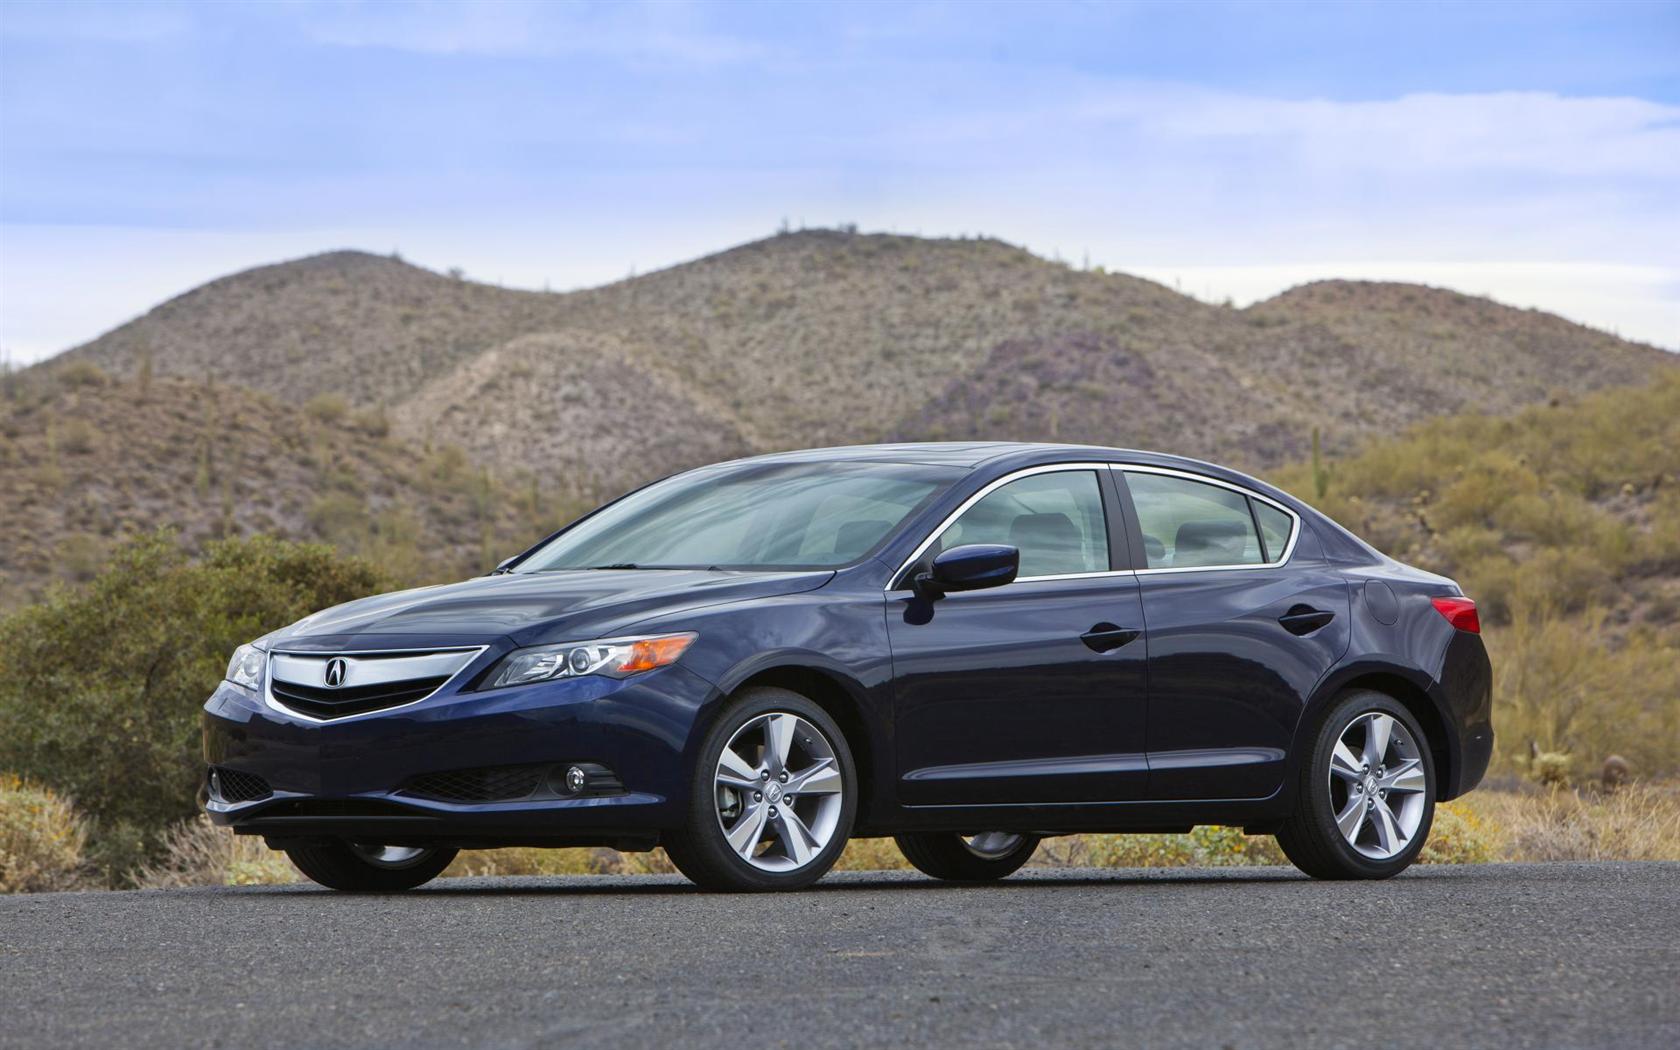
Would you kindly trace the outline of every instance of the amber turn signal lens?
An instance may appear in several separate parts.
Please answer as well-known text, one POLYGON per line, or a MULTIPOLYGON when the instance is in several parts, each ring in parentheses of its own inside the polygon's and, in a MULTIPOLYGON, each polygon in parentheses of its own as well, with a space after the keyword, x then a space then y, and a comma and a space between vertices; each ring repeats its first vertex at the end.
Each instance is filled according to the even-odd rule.
POLYGON ((631 643, 629 656, 616 668, 621 673, 635 673, 654 669, 668 665, 676 661, 695 639, 695 634, 688 633, 663 637, 639 640, 631 643))

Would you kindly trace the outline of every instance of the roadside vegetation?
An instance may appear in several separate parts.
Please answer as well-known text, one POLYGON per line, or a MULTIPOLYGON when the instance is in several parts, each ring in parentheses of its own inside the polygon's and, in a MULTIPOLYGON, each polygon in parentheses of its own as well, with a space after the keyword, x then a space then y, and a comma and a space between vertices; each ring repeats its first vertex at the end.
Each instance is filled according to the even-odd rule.
POLYGON ((1275 473, 1271 479, 1322 509, 1387 554, 1456 579, 1479 604, 1495 672, 1496 775, 1546 782, 1592 781, 1604 775, 1652 780, 1680 777, 1680 375, 1668 371, 1644 386, 1599 392, 1502 416, 1471 414, 1431 420, 1349 458, 1308 462, 1275 473))
POLYGON ((390 587, 390 580, 366 562, 344 556, 325 546, 259 538, 211 542, 197 560, 189 558, 172 533, 160 532, 116 549, 87 585, 55 588, 45 599, 0 621, 0 768, 73 802, 88 826, 85 858, 103 882, 121 885, 133 871, 163 853, 168 828, 196 813, 195 797, 203 772, 199 749, 199 708, 222 677, 233 648, 317 610, 390 587))

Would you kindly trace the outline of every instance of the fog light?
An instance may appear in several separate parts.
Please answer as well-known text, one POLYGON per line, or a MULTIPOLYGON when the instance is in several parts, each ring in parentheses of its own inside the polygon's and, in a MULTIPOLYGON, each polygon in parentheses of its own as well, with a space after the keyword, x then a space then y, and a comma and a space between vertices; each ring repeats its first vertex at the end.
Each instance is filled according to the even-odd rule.
POLYGON ((579 766, 573 765, 566 770, 564 781, 566 791, 571 794, 578 794, 583 791, 587 783, 587 772, 579 766))

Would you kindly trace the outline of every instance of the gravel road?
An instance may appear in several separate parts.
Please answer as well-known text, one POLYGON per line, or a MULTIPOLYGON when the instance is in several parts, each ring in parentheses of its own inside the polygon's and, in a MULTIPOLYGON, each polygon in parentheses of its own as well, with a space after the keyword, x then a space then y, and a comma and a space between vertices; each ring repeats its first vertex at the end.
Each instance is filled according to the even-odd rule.
POLYGON ((1632 1047, 1680 1046, 1680 864, 1562 864, 1418 868, 1386 884, 1315 884, 1287 870, 1027 871, 997 886, 955 887, 900 873, 832 875, 812 891, 790 895, 708 896, 671 877, 447 880, 405 896, 347 896, 300 886, 0 897, 0 1047, 607 1047, 1064 1046, 1632 1047))

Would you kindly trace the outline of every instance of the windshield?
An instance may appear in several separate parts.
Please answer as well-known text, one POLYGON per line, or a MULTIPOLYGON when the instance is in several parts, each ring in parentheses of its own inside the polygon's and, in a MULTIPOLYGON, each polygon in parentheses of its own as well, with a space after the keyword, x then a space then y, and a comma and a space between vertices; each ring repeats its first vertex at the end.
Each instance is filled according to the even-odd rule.
POLYGON ((665 479, 617 501, 567 530, 513 569, 518 572, 616 568, 818 569, 857 562, 885 540, 903 521, 964 472, 955 468, 887 462, 827 462, 747 465, 706 468, 665 479))

